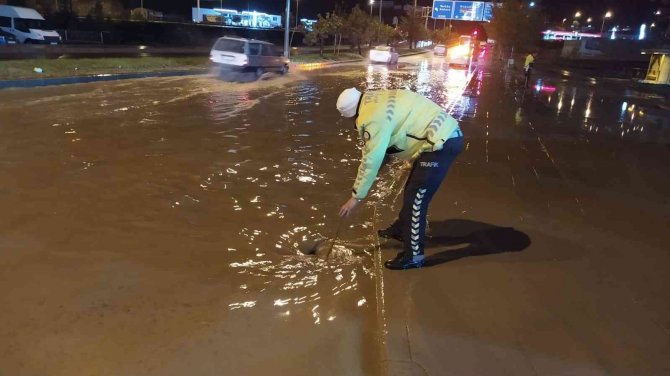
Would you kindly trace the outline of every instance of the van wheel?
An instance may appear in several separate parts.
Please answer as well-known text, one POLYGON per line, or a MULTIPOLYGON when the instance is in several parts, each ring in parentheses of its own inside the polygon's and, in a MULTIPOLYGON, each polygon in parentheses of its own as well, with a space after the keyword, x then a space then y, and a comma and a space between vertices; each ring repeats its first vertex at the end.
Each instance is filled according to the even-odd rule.
POLYGON ((255 73, 255 77, 258 78, 264 73, 264 71, 262 67, 258 67, 257 69, 256 67, 255 73))
POLYGON ((280 73, 283 75, 287 74, 289 69, 287 65, 284 65, 281 70, 280 73))

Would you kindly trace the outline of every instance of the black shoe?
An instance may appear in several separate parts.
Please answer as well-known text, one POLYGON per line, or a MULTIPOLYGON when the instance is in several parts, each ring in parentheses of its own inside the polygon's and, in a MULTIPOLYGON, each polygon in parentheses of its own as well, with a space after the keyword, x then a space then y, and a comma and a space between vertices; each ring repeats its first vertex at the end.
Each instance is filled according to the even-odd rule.
POLYGON ((402 236, 400 231, 397 226, 393 225, 392 225, 385 229, 379 230, 378 231, 378 236, 382 238, 388 239, 392 239, 396 240, 400 242, 403 242, 402 236))
POLYGON ((424 264, 424 254, 414 256, 406 257, 404 253, 399 253, 393 260, 389 260, 385 262, 385 267, 392 270, 400 270, 416 268, 421 268, 424 264))

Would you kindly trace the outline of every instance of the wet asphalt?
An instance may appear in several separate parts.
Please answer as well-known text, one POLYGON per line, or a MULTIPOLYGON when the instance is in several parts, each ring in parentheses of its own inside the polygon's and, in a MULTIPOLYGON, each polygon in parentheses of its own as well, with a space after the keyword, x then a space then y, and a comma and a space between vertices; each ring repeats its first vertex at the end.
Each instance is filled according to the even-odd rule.
POLYGON ((43 88, 0 90, 0 307, 0 372, 14 375, 219 374, 383 374, 399 357, 396 327, 416 328, 413 362, 430 374, 443 374, 444 349, 459 348, 448 361, 454 374, 489 374, 502 367, 508 374, 586 370, 598 374, 664 374, 661 354, 668 351, 667 249, 669 105, 664 97, 631 89, 618 83, 567 79, 539 73, 525 92, 518 74, 485 59, 467 69, 449 67, 442 59, 424 55, 403 59, 397 67, 353 65, 267 77, 256 83, 226 83, 209 76, 147 79, 43 88), (368 202, 344 224, 332 258, 305 257, 300 250, 309 239, 333 237, 339 224, 337 209, 348 197, 360 154, 352 122, 341 118, 333 106, 341 89, 352 86, 363 89, 408 88, 431 98, 461 121, 467 148, 455 164, 431 207, 430 268, 405 274, 382 272, 379 261, 393 256, 398 244, 379 242, 374 232, 393 220, 406 170, 396 161, 384 168, 368 202), (519 357, 518 351, 541 355, 542 360, 519 357), (478 347, 473 342, 494 346, 484 351, 478 347), (491 351, 509 355, 504 362, 491 351))

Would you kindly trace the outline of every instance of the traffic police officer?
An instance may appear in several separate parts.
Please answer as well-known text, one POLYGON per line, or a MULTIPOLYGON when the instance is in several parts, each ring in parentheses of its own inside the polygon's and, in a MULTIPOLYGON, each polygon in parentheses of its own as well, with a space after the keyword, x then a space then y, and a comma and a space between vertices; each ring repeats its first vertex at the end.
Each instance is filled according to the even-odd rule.
POLYGON ((364 94, 353 88, 342 91, 337 101, 337 108, 343 117, 355 118, 356 129, 364 143, 361 161, 352 191, 352 196, 341 208, 339 214, 343 217, 349 215, 352 211, 367 195, 377 175, 386 154, 391 154, 403 160, 413 160, 413 166, 404 188, 403 205, 398 218, 388 229, 378 231, 381 237, 397 239, 404 243, 403 250, 396 258, 385 263, 388 269, 405 269, 422 267, 424 262, 424 245, 427 210, 432 197, 445 177, 450 166, 463 149, 463 137, 457 121, 432 101, 416 93, 406 90, 387 90, 369 91, 364 94))

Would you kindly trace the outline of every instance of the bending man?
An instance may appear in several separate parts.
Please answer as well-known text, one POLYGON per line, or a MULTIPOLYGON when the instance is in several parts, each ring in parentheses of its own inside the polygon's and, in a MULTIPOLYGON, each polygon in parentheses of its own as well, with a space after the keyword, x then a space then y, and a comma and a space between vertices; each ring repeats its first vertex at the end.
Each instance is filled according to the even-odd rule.
POLYGON ((353 188, 352 196, 340 209, 339 216, 347 216, 367 195, 377 175, 386 154, 391 154, 403 160, 413 160, 413 166, 404 189, 403 198, 403 205, 398 218, 388 229, 378 231, 381 237, 396 239, 404 243, 403 250, 396 258, 385 263, 388 269, 405 269, 422 267, 424 260, 424 245, 427 210, 432 197, 439 187, 453 161, 463 151, 463 137, 457 121, 431 100, 413 92, 405 90, 383 90, 367 92, 363 94, 354 88, 343 90, 337 101, 337 110, 345 117, 355 119, 356 128, 364 144, 361 162, 353 188))

